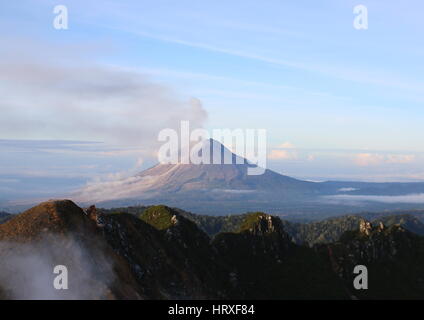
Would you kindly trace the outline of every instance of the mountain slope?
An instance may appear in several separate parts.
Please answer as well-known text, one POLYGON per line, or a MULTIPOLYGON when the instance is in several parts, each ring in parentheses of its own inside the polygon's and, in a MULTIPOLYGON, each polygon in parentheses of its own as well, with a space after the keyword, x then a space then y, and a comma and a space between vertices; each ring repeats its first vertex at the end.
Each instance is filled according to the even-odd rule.
POLYGON ((131 274, 127 264, 123 258, 114 253, 112 249, 103 241, 101 231, 82 209, 76 206, 72 201, 51 201, 43 203, 19 215, 0 225, 0 292, 5 298, 34 299, 118 299, 122 298, 137 299, 141 297, 138 293, 138 285, 131 274), (68 268, 69 276, 69 290, 55 290, 53 286, 53 270, 56 265, 63 265, 68 268))
POLYGON ((225 266, 221 265, 219 259, 214 251, 209 247, 209 238, 191 222, 177 215, 170 209, 166 207, 152 207, 141 219, 125 213, 105 216, 105 236, 107 241, 119 255, 125 257, 142 289, 142 293, 151 299, 192 299, 225 298, 226 277, 225 266))

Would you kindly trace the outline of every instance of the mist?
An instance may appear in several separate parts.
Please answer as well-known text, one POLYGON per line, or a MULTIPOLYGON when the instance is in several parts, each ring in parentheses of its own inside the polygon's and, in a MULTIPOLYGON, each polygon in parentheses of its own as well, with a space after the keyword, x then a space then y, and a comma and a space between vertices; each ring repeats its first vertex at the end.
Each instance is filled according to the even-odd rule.
POLYGON ((112 297, 109 288, 115 279, 112 263, 99 251, 88 250, 71 235, 66 238, 47 234, 42 240, 29 243, 10 242, 0 241, 0 297, 8 299, 31 300, 106 299, 112 297), (67 267, 68 273, 68 290, 58 290, 54 288, 54 278, 60 275, 52 273, 56 265, 63 265, 67 267))

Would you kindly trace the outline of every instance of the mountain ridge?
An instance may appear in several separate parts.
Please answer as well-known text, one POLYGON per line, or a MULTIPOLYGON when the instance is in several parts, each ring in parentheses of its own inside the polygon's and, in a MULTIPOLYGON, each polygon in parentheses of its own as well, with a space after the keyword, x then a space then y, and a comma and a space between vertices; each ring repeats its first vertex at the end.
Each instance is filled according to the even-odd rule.
POLYGON ((381 224, 376 229, 361 220, 359 231, 346 231, 334 242, 309 246, 297 244, 289 233, 288 226, 280 218, 261 212, 249 213, 239 218, 237 228, 210 237, 180 210, 161 205, 149 207, 139 211, 134 208, 128 208, 132 213, 102 210, 92 206, 83 210, 70 200, 44 202, 0 225, 0 255, 7 258, 0 260, 0 298, 7 299, 21 298, 96 299, 349 299, 354 296, 362 299, 377 298, 381 296, 393 298, 416 297, 423 291, 420 285, 413 286, 408 295, 409 281, 421 278, 424 264, 423 238, 413 234, 396 225, 387 228, 381 224), (373 294, 355 294, 351 286, 351 267, 358 262, 370 263, 373 275, 383 266, 390 276, 397 275, 395 290, 383 290, 387 285, 380 276, 373 294), (60 294, 51 289, 51 278, 48 274, 57 263, 68 266, 74 289, 60 294), (418 255, 418 264, 410 274, 398 272, 408 267, 414 255, 418 255), (37 265, 40 270, 35 283, 31 277, 37 265), (362 261, 364 255, 375 257, 370 260, 362 261), (49 284, 48 288, 39 285, 44 281, 49 284), (351 253, 357 259, 347 260, 351 253), (76 288, 84 288, 80 293, 76 288), (26 279, 24 283, 18 279, 26 279))

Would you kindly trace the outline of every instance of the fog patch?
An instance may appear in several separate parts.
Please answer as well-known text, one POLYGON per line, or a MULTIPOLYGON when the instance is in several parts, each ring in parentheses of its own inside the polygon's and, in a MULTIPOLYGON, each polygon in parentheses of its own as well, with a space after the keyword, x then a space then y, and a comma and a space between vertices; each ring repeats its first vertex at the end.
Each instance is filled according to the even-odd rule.
POLYGON ((345 195, 347 194, 340 195, 325 196, 321 198, 326 202, 339 203, 360 203, 369 202, 392 203, 411 203, 424 204, 424 192, 419 194, 413 194, 392 196, 374 195, 345 195))
POLYGON ((339 192, 350 192, 360 190, 357 188, 348 187, 344 187, 337 190, 339 192))

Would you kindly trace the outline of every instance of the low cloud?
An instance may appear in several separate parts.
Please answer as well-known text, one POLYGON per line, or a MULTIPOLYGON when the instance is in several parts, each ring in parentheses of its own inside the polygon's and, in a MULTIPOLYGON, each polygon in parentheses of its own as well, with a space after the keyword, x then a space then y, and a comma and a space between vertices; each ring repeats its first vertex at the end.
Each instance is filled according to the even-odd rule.
POLYGON ((268 156, 269 159, 274 160, 294 160, 298 158, 298 156, 296 152, 284 150, 271 150, 271 151, 268 156))
POLYGON ((354 163, 359 166, 374 166, 384 164, 407 164, 415 161, 416 158, 415 155, 405 154, 389 154, 367 153, 360 153, 354 155, 353 160, 354 163))
POLYGON ((278 146, 277 149, 273 149, 269 152, 268 157, 268 159, 273 160, 297 160, 298 158, 298 153, 295 149, 295 147, 292 143, 288 142, 285 142, 278 146))
POLYGON ((231 189, 213 189, 212 192, 220 192, 234 194, 242 194, 257 193, 257 191, 255 190, 249 190, 231 189))
POLYGON ((279 148, 288 149, 294 149, 295 147, 292 143, 288 142, 285 142, 278 146, 279 148))
POLYGON ((392 196, 366 195, 338 195, 322 197, 326 200, 332 202, 342 203, 344 204, 349 203, 356 204, 354 203, 369 202, 394 203, 409 203, 424 204, 424 192, 419 194, 415 194, 392 196))
POLYGON ((415 155, 387 155, 387 158, 386 163, 401 164, 405 164, 410 163, 416 160, 416 159, 415 155))
POLYGON ((358 190, 360 189, 349 187, 344 187, 337 190, 339 192, 349 192, 358 190))

